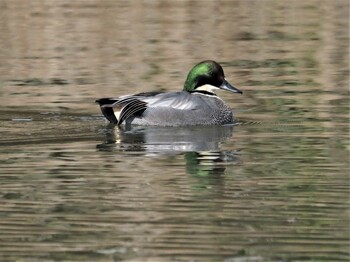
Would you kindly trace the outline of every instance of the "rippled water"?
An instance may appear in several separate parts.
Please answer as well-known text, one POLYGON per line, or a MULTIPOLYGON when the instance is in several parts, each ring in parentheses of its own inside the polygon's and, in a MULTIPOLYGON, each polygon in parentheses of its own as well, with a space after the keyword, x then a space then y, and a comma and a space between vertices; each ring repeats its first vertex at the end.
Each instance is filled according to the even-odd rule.
POLYGON ((227 262, 272 261, 348 261, 350 257, 349 239, 349 1, 138 1, 0 1, 0 261, 222 261, 227 262), (203 59, 215 59, 223 65, 228 80, 244 91, 242 96, 223 92, 219 95, 232 106, 239 124, 233 126, 173 128, 135 127, 128 129, 108 125, 93 102, 96 98, 152 90, 180 90, 188 70, 203 59))

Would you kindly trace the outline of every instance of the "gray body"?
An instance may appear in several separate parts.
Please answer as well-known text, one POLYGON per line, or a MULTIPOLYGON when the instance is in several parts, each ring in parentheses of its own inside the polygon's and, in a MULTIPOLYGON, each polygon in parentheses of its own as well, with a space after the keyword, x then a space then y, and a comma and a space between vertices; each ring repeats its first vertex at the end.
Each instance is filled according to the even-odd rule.
POLYGON ((144 93, 133 95, 128 95, 113 99, 101 99, 97 101, 100 105, 103 113, 107 119, 119 125, 123 123, 136 125, 167 126, 180 126, 203 125, 221 125, 233 123, 233 114, 231 108, 221 99, 214 94, 206 92, 192 92, 182 91, 180 92, 156 93, 144 93), (113 113, 115 117, 111 116, 111 108, 113 108, 113 113), (129 114, 122 114, 129 110, 129 114))

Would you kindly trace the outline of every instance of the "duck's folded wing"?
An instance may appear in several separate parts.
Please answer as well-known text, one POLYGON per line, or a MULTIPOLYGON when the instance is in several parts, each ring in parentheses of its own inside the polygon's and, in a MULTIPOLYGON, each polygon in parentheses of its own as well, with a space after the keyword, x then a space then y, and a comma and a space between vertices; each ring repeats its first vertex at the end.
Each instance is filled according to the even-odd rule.
POLYGON ((195 97, 191 96, 191 94, 187 92, 171 92, 167 93, 161 93, 154 96, 142 97, 138 98, 147 103, 147 107, 152 108, 164 108, 182 110, 193 110, 198 108, 198 102, 195 97))
POLYGON ((127 119, 131 116, 139 114, 140 115, 147 107, 147 103, 142 101, 135 98, 131 99, 128 99, 128 101, 122 100, 124 101, 119 103, 122 107, 120 111, 119 119, 117 124, 120 125, 123 121, 127 119))
POLYGON ((143 93, 132 95, 124 96, 116 98, 103 98, 95 101, 100 104, 101 110, 104 115, 110 122, 115 123, 119 125, 128 118, 132 116, 141 116, 145 110, 157 110, 157 112, 162 112, 162 110, 168 111, 189 110, 193 110, 198 109, 198 104, 196 100, 187 92, 182 92, 160 93, 143 93))
POLYGON ((133 96, 124 96, 126 97, 114 98, 103 98, 96 101, 100 106, 102 112, 105 117, 111 122, 119 125, 125 120, 131 116, 137 114, 141 114, 146 108, 147 103, 142 101, 137 98, 133 96))

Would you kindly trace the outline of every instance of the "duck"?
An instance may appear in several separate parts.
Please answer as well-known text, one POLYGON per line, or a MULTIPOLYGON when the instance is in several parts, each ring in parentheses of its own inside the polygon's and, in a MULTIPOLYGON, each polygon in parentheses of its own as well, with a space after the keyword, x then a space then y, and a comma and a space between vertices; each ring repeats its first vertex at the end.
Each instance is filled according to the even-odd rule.
POLYGON ((232 109, 214 92, 220 89, 235 93, 243 94, 243 92, 228 82, 225 77, 224 71, 221 65, 215 61, 211 60, 206 60, 197 64, 189 71, 182 91, 164 92, 152 91, 154 92, 145 92, 113 98, 101 98, 95 101, 99 104, 102 113, 109 122, 116 125, 164 126, 201 126, 234 124, 234 119, 232 109))

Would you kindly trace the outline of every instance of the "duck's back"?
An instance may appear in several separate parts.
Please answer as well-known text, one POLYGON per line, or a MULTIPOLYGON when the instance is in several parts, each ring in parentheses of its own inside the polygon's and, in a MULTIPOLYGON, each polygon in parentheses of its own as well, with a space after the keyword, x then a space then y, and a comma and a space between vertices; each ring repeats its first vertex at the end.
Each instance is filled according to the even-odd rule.
POLYGON ((136 114, 126 119, 126 124, 166 126, 178 126, 201 125, 218 125, 229 124, 233 122, 233 116, 232 111, 229 106, 224 103, 220 98, 215 95, 208 94, 200 92, 195 92, 191 93, 184 91, 183 92, 161 93, 154 96, 135 96, 140 100, 147 103, 147 107, 142 114, 136 114))

